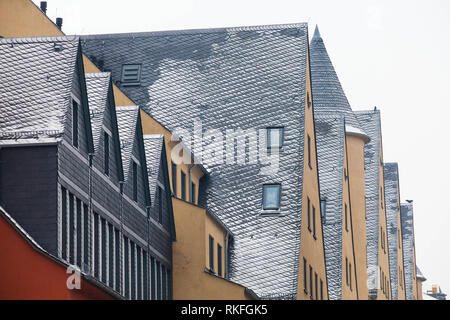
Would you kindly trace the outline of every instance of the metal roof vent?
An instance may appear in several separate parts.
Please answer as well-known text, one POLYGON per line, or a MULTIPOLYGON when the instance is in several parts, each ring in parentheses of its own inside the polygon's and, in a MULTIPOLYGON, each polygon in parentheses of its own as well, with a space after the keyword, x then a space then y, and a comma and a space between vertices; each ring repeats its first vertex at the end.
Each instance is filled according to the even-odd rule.
POLYGON ((141 73, 141 65, 139 64, 126 64, 128 65, 123 65, 122 70, 122 75, 121 82, 123 86, 136 86, 140 85, 141 73))
POLYGON ((59 52, 63 50, 63 47, 61 43, 59 43, 55 42, 54 45, 54 50, 55 52, 59 52))
POLYGON ((63 20, 63 18, 59 17, 57 17, 56 20, 56 24, 59 30, 60 29, 61 31, 63 20))
POLYGON ((46 14, 47 8, 47 2, 45 1, 41 1, 40 4, 40 8, 43 13, 46 14))

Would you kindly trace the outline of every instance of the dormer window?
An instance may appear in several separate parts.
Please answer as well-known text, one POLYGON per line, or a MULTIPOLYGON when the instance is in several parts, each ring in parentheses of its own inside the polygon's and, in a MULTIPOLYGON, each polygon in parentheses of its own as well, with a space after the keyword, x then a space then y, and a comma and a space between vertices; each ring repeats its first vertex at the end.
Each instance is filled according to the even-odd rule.
POLYGON ((122 75, 121 82, 123 86, 136 86, 140 85, 141 75, 141 65, 139 64, 127 64, 122 66, 122 75))
POLYGON ((270 127, 272 128, 267 128, 267 148, 269 152, 272 150, 277 149, 281 149, 283 144, 283 136, 284 128, 282 127, 270 127))
POLYGON ((280 208, 281 189, 281 185, 279 184, 268 184, 263 186, 263 209, 266 210, 279 210, 280 208))

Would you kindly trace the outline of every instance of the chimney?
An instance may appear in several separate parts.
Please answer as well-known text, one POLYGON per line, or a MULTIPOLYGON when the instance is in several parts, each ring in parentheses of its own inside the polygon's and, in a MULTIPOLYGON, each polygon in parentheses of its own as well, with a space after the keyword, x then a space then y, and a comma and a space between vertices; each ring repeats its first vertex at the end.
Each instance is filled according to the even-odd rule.
POLYGON ((46 14, 47 8, 47 2, 45 1, 41 1, 40 4, 40 8, 43 13, 46 14))
POLYGON ((63 20, 61 17, 57 17, 59 18, 56 18, 56 24, 57 26, 61 31, 63 20))

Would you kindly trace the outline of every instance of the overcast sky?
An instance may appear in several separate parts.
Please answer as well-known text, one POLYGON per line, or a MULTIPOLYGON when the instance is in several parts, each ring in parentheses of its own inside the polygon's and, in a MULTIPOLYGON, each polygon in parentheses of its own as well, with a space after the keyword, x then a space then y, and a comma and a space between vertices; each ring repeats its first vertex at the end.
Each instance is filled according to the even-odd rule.
POLYGON ((63 17, 63 31, 67 34, 87 34, 153 31, 304 22, 308 22, 311 36, 317 24, 353 110, 371 109, 375 106, 381 110, 384 154, 384 162, 399 162, 401 200, 414 199, 415 231, 417 263, 426 278, 425 290, 433 284, 439 284, 445 292, 450 293, 450 74, 450 0, 407 1, 343 0, 316 1, 291 0, 225 0, 221 1, 205 0, 133 0, 119 1, 97 0, 48 0, 48 16, 53 19, 63 17))

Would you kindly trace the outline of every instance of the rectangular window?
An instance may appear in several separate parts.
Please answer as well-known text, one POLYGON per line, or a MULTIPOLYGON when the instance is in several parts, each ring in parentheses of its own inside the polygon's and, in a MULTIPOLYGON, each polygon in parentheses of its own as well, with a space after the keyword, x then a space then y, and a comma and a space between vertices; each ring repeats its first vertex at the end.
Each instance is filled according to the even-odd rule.
POLYGON ((69 262, 74 265, 75 255, 75 215, 74 211, 75 201, 73 193, 69 193, 69 262))
POLYGON ((106 220, 103 218, 101 218, 101 268, 102 272, 101 279, 103 283, 106 283, 107 268, 106 257, 107 257, 106 246, 107 235, 106 234, 106 220))
POLYGON ((89 265, 89 258, 88 260, 89 254, 89 209, 87 205, 83 203, 83 242, 84 258, 83 260, 84 264, 83 269, 86 269, 89 265))
POLYGON ((346 282, 347 286, 349 285, 348 274, 348 260, 346 256, 345 260, 346 266, 345 265, 346 270, 345 268, 346 272, 346 282))
POLYGON ((137 299, 140 300, 142 299, 142 274, 141 253, 141 249, 138 245, 136 248, 137 262, 137 299))
POLYGON ((173 193, 177 198, 177 187, 176 183, 177 177, 177 171, 176 166, 174 162, 171 162, 171 166, 172 180, 172 189, 173 193))
POLYGON ((186 175, 182 170, 181 172, 181 196, 183 200, 186 200, 186 175))
POLYGON ((159 223, 162 223, 163 215, 163 193, 162 188, 158 186, 158 219, 159 223))
POLYGON ((326 201, 327 200, 324 199, 320 200, 320 203, 321 215, 323 221, 325 219, 326 207, 326 201))
POLYGON ((141 65, 139 64, 126 64, 122 66, 122 73, 121 82, 123 86, 135 86, 140 85, 141 75, 141 65))
POLYGON ((130 255, 131 265, 130 269, 131 281, 131 300, 136 299, 136 264, 135 247, 135 243, 132 241, 130 241, 130 255))
POLYGON ((217 257, 218 269, 218 276, 222 277, 222 248, 218 243, 217 248, 217 257))
POLYGON ((130 283, 129 261, 129 242, 128 238, 124 236, 124 276, 125 280, 124 281, 125 293, 125 297, 128 298, 130 297, 130 291, 129 287, 130 283))
POLYGON ((196 185, 195 183, 191 183, 191 202, 195 204, 197 202, 196 199, 196 185))
POLYGON ((77 211, 76 218, 76 250, 77 254, 76 255, 77 259, 76 263, 81 269, 82 265, 82 214, 82 204, 81 200, 77 199, 76 200, 76 213, 77 211))
POLYGON ((349 285, 351 291, 352 289, 352 270, 351 263, 349 263, 349 285))
POLYGON ((94 275, 98 280, 99 276, 99 232, 100 234, 99 225, 99 218, 98 214, 94 212, 94 217, 93 215, 94 221, 94 264, 93 262, 94 270, 94 275))
POLYGON ((173 299, 172 292, 172 279, 171 270, 169 269, 167 269, 167 276, 168 292, 168 299, 171 300, 173 299))
POLYGON ((309 270, 310 286, 310 298, 313 299, 313 270, 311 265, 309 266, 309 270))
POLYGON ((307 261, 304 257, 303 259, 303 280, 304 288, 303 288, 305 293, 307 294, 307 261))
POLYGON ((120 286, 120 239, 120 233, 118 229, 116 229, 114 230, 115 234, 115 290, 119 292, 120 286))
POLYGON ((320 299, 323 300, 323 280, 320 280, 320 299))
POLYGON ((313 222, 313 236, 315 240, 316 238, 316 211, 314 205, 312 206, 313 222))
POLYGON ((309 135, 307 137, 307 146, 308 156, 307 154, 308 160, 308 165, 312 170, 311 157, 311 139, 309 135))
POLYGON ((311 208, 310 210, 311 205, 309 197, 307 197, 307 220, 308 230, 311 231, 311 208))
POLYGON ((133 167, 132 165, 133 175, 133 199, 136 203, 137 202, 138 190, 138 180, 137 182, 138 176, 137 167, 137 163, 133 161, 133 167))
POLYGON ((78 140, 78 133, 79 129, 78 120, 78 103, 74 100, 72 100, 72 142, 74 147, 77 148, 78 148, 79 143, 78 140))
POLYGON ((283 134, 284 128, 280 127, 275 127, 271 128, 267 128, 267 147, 268 151, 270 151, 274 149, 278 149, 282 148, 283 144, 283 134))
POLYGON ((154 257, 151 257, 150 265, 151 271, 151 298, 152 300, 156 300, 156 274, 155 265, 155 261, 154 257))
POLYGON ((318 300, 318 276, 316 272, 315 275, 315 300, 318 300))
POLYGON ((163 300, 167 300, 167 283, 166 270, 165 266, 161 265, 162 281, 162 298, 163 300))
POLYGON ((161 273, 160 262, 157 261, 156 264, 156 273, 157 277, 156 281, 157 289, 157 300, 161 300, 161 273))
POLYGON ((143 298, 144 300, 148 300, 148 269, 147 254, 144 250, 142 253, 143 267, 143 298))
POLYGON ((109 133, 104 132, 104 173, 109 176, 110 160, 110 138, 108 134, 109 133))
POLYGON ((345 229, 348 233, 348 219, 347 208, 347 204, 345 204, 345 209, 344 207, 345 211, 345 229))
POLYGON ((209 268, 212 272, 214 269, 214 241, 213 237, 209 236, 209 268))
POLYGON ((108 223, 108 274, 109 286, 113 288, 114 286, 114 238, 114 234, 113 227, 112 225, 108 223))
POLYGON ((63 187, 61 187, 61 256, 64 260, 68 260, 67 253, 67 190, 63 187))
POLYGON ((263 209, 266 210, 279 210, 280 208, 281 189, 281 185, 279 184, 266 184, 268 185, 263 185, 263 209))

